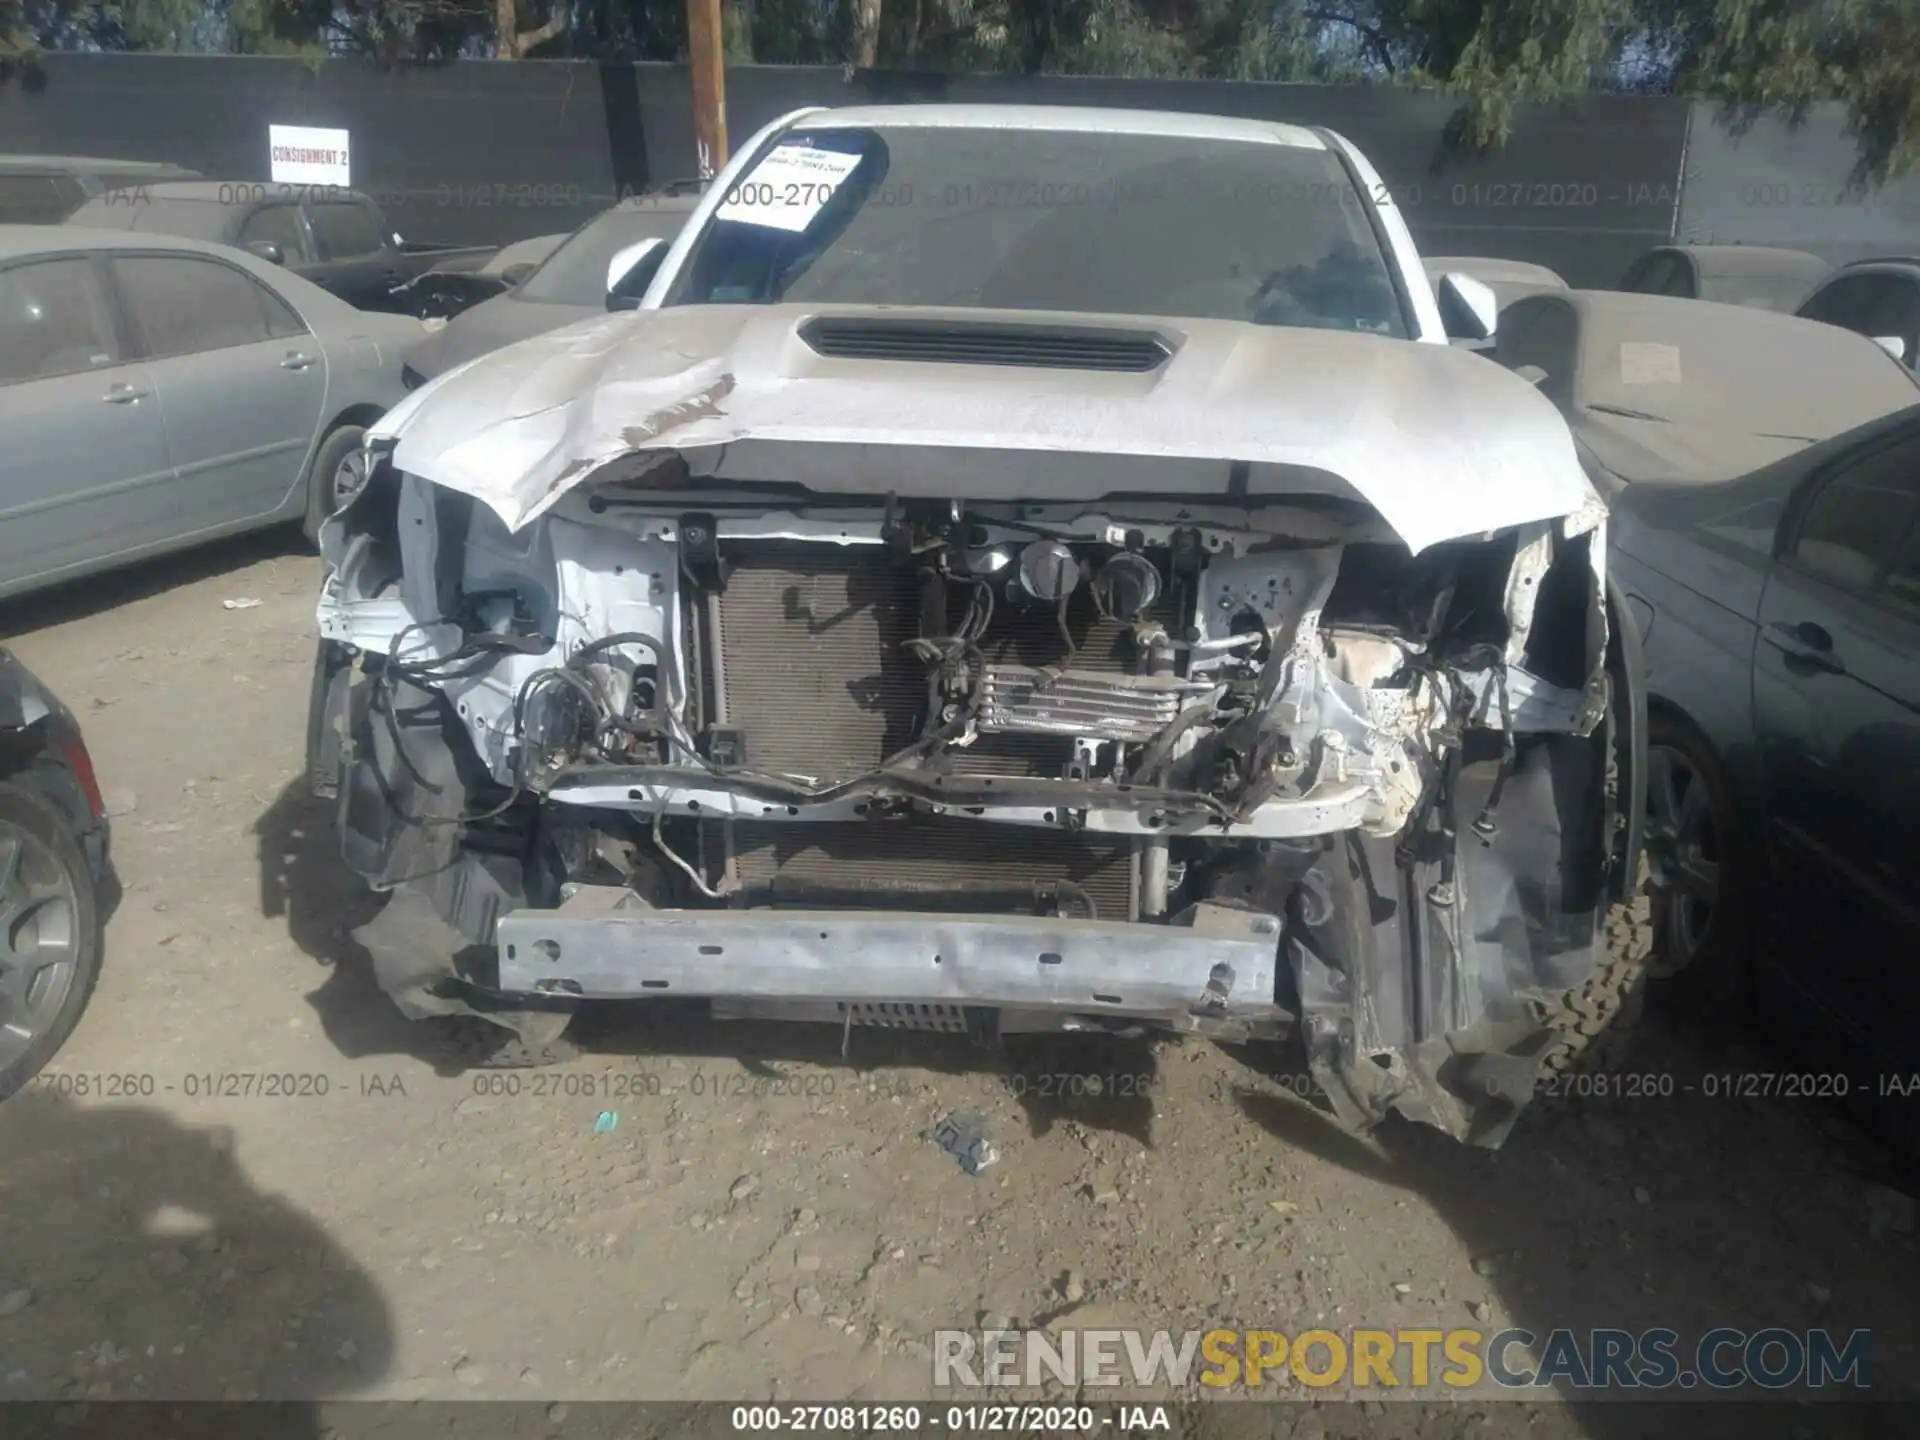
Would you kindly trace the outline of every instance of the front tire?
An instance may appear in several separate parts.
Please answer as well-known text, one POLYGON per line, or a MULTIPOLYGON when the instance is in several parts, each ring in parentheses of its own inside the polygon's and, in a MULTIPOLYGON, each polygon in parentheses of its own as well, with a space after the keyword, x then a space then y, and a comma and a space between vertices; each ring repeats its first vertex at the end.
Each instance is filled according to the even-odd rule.
POLYGON ((302 529, 309 543, 317 546, 319 529, 323 521, 337 511, 364 483, 366 478, 361 447, 366 433, 363 426, 348 424, 336 427, 322 441, 309 472, 307 486, 307 503, 302 529))
POLYGON ((1648 981, 1653 972, 1656 943, 1648 896, 1640 893, 1613 907, 1604 919, 1593 973, 1580 985, 1559 996, 1544 1017, 1552 1038, 1539 1066, 1543 1087, 1555 1076, 1601 1072, 1616 1068, 1632 1043, 1633 1031, 1644 1006, 1648 981))
POLYGON ((1754 863, 1739 826, 1730 783, 1714 751, 1692 727, 1670 715, 1655 714, 1649 724, 1647 827, 1651 910, 1655 949, 1653 976, 1681 1008, 1716 1018, 1738 1012, 1745 1002, 1746 958, 1752 935, 1748 899, 1754 863))
POLYGON ((0 783, 0 1101, 24 1087, 53 1057, 78 1024, 97 982, 103 946, 98 899, 86 857, 68 822, 42 798, 13 783, 0 783))
POLYGON ((1548 1016, 1554 1039, 1542 1061, 1543 1076, 1604 1071, 1618 1067, 1632 1044, 1633 1028, 1648 1000, 1705 1018, 1738 1018, 1746 1003, 1747 948, 1752 934, 1748 900, 1755 863, 1743 839, 1725 772, 1711 748, 1685 721, 1656 712, 1649 720, 1646 836, 1635 893, 1606 916, 1603 943, 1592 976, 1557 999, 1548 1016))

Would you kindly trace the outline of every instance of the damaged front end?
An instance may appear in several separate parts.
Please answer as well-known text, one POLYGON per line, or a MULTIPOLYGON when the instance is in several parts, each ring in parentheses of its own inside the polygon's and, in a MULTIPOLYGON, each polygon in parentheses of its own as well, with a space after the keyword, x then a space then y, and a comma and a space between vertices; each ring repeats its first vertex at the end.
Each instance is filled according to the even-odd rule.
POLYGON ((310 742, 315 789, 336 797, 347 863, 394 900, 366 938, 388 992, 412 1015, 481 1012, 539 1040, 582 998, 706 997, 721 1014, 998 1033, 1059 1028, 1180 1030, 1237 1041, 1300 1033, 1314 1074, 1345 1121, 1366 1127, 1394 1111, 1493 1144, 1533 1088, 1553 1000, 1588 977, 1637 832, 1620 805, 1640 723, 1632 638, 1610 625, 1599 509, 1410 549, 1366 504, 1328 497, 1013 502, 827 495, 774 485, 696 483, 677 453, 570 490, 518 531, 473 497, 401 472, 377 439, 369 485, 329 526, 310 742))

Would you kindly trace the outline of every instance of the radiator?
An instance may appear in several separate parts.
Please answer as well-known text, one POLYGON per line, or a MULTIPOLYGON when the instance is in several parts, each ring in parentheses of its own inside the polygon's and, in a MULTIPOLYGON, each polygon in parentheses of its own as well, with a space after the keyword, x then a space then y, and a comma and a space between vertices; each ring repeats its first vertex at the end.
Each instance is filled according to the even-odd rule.
MULTIPOLYGON (((831 782, 865 773, 918 737, 928 701, 927 667, 901 647, 919 633, 919 601, 915 569, 879 547, 793 542, 729 545, 731 569, 719 608, 730 726, 744 731, 749 766, 831 782)), ((986 733, 970 746, 952 752, 953 767, 963 774, 1060 775, 1071 758, 1072 740, 1064 736, 986 733)), ((1058 663, 1068 654, 1051 609, 1021 609, 1002 601, 980 649, 990 665, 1036 667, 1058 663)), ((1120 624, 1099 617, 1084 586, 1069 607, 1067 623, 1078 647, 1071 659, 1073 670, 1115 676, 1132 673, 1131 643, 1120 624)))
MULTIPOLYGON (((919 737, 928 700, 928 667, 901 647, 919 633, 919 595, 914 567, 878 547, 789 542, 728 545, 730 570, 719 608, 729 726, 743 732, 749 767, 831 782, 863 774, 919 737)), ((1035 888, 1066 882, 1087 894, 1102 919, 1135 919, 1135 867, 1130 843, 936 816, 840 824, 739 822, 733 826, 737 869, 750 903, 859 905, 866 895, 875 907, 1033 913, 1035 888)), ((986 734, 950 755, 954 770, 973 774, 1061 776, 1071 756, 1071 739, 1050 735, 986 734)), ((982 649, 990 663, 1038 666, 1058 661, 1066 653, 1053 616, 1002 605, 982 649)), ((1067 617, 1078 646, 1074 668, 1123 675, 1131 666, 1120 626, 1100 620, 1083 592, 1067 617)), ((709 824, 705 844, 710 874, 719 874, 720 828, 709 824)))
POLYGON ((918 632, 918 600, 913 569, 893 563, 876 547, 776 543, 728 547, 731 570, 721 599, 718 641, 724 661, 729 725, 744 732, 748 764, 755 770, 801 775, 825 783, 864 773, 915 740, 929 688, 925 665, 901 646, 918 632))

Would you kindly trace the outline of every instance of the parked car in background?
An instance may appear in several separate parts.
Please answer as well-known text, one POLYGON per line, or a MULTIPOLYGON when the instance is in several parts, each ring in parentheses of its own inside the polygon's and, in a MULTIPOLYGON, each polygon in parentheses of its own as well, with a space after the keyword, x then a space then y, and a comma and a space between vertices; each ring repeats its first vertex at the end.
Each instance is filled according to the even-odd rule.
POLYGON ((300 519, 310 532, 359 481, 361 435, 401 394, 400 351, 424 331, 419 319, 357 311, 288 271, 227 247, 164 236, 62 227, 0 226, 0 596, 243 530, 300 519))
POLYGON ((1469 276, 1487 286, 1493 293, 1498 304, 1504 306, 1524 295, 1568 289, 1566 281, 1556 272, 1542 265, 1496 257, 1447 256, 1427 258, 1424 263, 1430 282, 1437 285, 1443 275, 1451 273, 1469 276))
POLYGON ((446 327, 419 345, 408 359, 410 387, 493 349, 617 308, 636 306, 650 283, 665 252, 699 202, 697 187, 677 187, 620 201, 579 228, 509 290, 455 316, 446 327), (609 266, 621 255, 632 257, 618 277, 609 275, 609 266), (641 253, 648 240, 660 242, 641 253))
POLYGON ((1920 912, 1920 540, 1913 527, 1920 487, 1920 381, 1865 337, 1763 309, 1616 292, 1528 296, 1503 311, 1493 357, 1528 376, 1563 409, 1590 477, 1612 505, 1609 564, 1642 637, 1649 697, 1646 846, 1657 948, 1654 969, 1722 1010, 1755 1000, 1788 1040, 1868 1083, 1875 1066, 1920 1070, 1912 1022, 1920 1003, 1920 912))
POLYGON ((1654 248, 1630 266, 1618 287, 1624 291, 1712 301, 1789 312, 1833 268, 1827 261, 1804 251, 1761 246, 1727 245, 1673 245, 1654 248))
POLYGON ((1909 367, 1920 366, 1920 258, 1886 258, 1852 262, 1828 277, 1798 306, 1795 313, 1808 319, 1839 326, 1869 337, 1909 367))
POLYGON ((478 268, 496 253, 498 246, 461 247, 404 241, 372 198, 352 190, 237 181, 200 181, 149 185, 96 198, 76 209, 68 223, 88 227, 180 236, 235 246, 286 269, 360 309, 401 310, 393 292, 428 269, 478 268))
POLYGON ((1531 378, 1567 419, 1589 476, 1604 495, 1649 480, 1696 484, 1731 478, 1920 401, 1920 383, 1875 344, 1847 332, 1763 309, 1622 292, 1572 290, 1522 297, 1502 311, 1491 354, 1496 361, 1531 378))
POLYGON ((90 755, 73 714, 6 649, 0 646, 0 1100, 16 1092, 48 1063, 76 1026, 89 1001, 102 961, 104 927, 121 894, 110 851, 109 825, 90 755))
POLYGON ((110 191, 200 178, 198 171, 166 163, 79 156, 0 155, 0 224, 59 223, 68 219, 79 206, 110 191))
MULTIPOLYGON (((1920 1110, 1909 1096, 1920 1067, 1920 586, 1920 409, 1908 408, 1719 484, 1651 479, 1616 497, 1609 566, 1631 605, 1641 612, 1650 699, 1647 852, 1653 874, 1660 968, 1720 1007, 1753 1009, 1822 1078, 1793 1094, 1886 1097, 1886 1076, 1899 1077, 1901 1100, 1885 1112, 1907 1141, 1920 1144, 1920 1110)), ((1834 392, 1846 383, 1811 365, 1795 372, 1798 386, 1834 392)), ((1705 408, 1772 400, 1743 386, 1705 408)), ((1719 377, 1703 371, 1686 383, 1714 388, 1719 377)))
POLYGON ((569 237, 567 232, 529 238, 504 246, 477 269, 437 267, 396 288, 394 295, 397 307, 425 318, 449 319, 480 303, 515 288, 569 237))

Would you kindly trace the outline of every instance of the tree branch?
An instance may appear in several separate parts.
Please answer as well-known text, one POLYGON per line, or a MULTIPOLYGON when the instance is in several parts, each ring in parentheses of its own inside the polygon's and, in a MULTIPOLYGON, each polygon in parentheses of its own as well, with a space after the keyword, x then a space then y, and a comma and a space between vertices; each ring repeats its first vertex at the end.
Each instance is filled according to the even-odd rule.
POLYGON ((561 33, 568 24, 568 12, 563 7, 557 9, 547 22, 533 30, 519 33, 513 39, 518 56, 523 57, 532 50, 561 33))
POLYGON ((1365 23, 1351 15, 1328 11, 1317 8, 1306 8, 1301 12, 1305 18, 1321 24, 1332 24, 1344 26, 1356 32, 1365 47, 1390 76, 1397 74, 1387 38, 1379 28, 1365 23))

